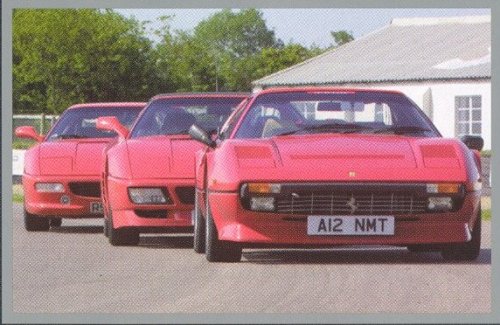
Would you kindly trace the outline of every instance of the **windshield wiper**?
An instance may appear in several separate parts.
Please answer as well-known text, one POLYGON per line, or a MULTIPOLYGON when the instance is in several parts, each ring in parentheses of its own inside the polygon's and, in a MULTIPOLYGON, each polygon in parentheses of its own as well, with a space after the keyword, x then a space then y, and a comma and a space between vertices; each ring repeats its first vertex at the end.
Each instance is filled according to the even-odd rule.
POLYGON ((56 135, 51 137, 51 138, 58 139, 74 139, 87 138, 86 136, 74 134, 59 134, 61 135, 56 135))
POLYGON ((391 132, 395 134, 402 134, 420 132, 432 131, 431 129, 425 128, 418 126, 392 126, 390 127, 382 128, 373 130, 373 133, 378 133, 391 132))
POLYGON ((284 132, 276 135, 277 136, 284 136, 288 135, 295 134, 302 131, 323 131, 321 130, 330 131, 332 130, 337 131, 343 131, 334 133, 350 133, 355 132, 361 130, 369 130, 373 129, 372 127, 353 123, 326 123, 328 124, 309 125, 304 127, 289 131, 284 132))

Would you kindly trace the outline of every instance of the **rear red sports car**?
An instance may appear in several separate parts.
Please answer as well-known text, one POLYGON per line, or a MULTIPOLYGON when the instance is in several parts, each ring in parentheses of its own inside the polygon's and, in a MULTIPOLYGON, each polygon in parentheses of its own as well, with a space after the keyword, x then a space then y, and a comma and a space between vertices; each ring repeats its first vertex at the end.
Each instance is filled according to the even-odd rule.
POLYGON ((480 163, 478 150, 482 148, 482 138, 469 136, 461 140, 444 138, 417 106, 401 93, 384 91, 323 88, 267 89, 254 96, 228 119, 216 142, 195 126, 189 133, 207 146, 197 154, 197 198, 195 209, 195 252, 206 252, 208 261, 240 261, 243 247, 277 247, 281 246, 310 247, 344 245, 392 245, 407 246, 411 251, 440 250, 445 259, 474 259, 479 255, 481 226, 480 211, 480 163))
POLYGON ((138 245, 140 233, 149 232, 181 232, 192 231, 192 212, 194 201, 194 153, 201 149, 202 145, 190 138, 187 131, 194 122, 208 132, 216 132, 226 118, 248 95, 232 93, 200 93, 198 94, 171 94, 155 96, 148 104, 137 120, 129 134, 121 127, 116 119, 103 117, 98 120, 98 127, 111 130, 115 130, 121 134, 119 141, 105 152, 102 184, 105 218, 105 233, 112 245, 138 245))
POLYGON ((39 143, 25 152, 24 171, 22 179, 24 194, 24 214, 25 228, 29 231, 38 231, 47 230, 52 226, 60 226, 63 218, 69 218, 102 217, 102 203, 100 195, 100 179, 102 163, 102 151, 107 144, 114 140, 117 134, 113 132, 96 129, 96 119, 101 116, 113 116, 126 126, 130 127, 146 103, 90 103, 73 105, 64 112, 46 136, 38 135, 32 126, 24 126, 16 128, 15 135, 19 137, 35 139, 39 143))

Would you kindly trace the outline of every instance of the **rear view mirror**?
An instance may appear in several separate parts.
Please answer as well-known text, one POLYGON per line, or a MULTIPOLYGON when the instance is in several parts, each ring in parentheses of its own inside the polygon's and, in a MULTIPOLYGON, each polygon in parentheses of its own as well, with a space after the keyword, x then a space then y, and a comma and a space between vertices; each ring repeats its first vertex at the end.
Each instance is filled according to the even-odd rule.
POLYGON ((43 136, 38 134, 34 128, 35 127, 29 126, 20 126, 15 129, 15 135, 20 138, 27 138, 32 139, 38 142, 44 141, 43 140, 43 136))
POLYGON ((460 138, 460 139, 469 149, 481 151, 484 145, 484 141, 482 137, 478 136, 469 135, 465 135, 460 138))
POLYGON ((327 101, 323 101, 325 102, 319 102, 317 106, 317 111, 322 111, 339 112, 343 111, 342 107, 341 102, 327 101))
POLYGON ((197 125, 193 124, 190 128, 189 130, 189 134, 193 139, 198 141, 208 146, 209 147, 214 148, 216 143, 215 142, 210 135, 197 125))
POLYGON ((104 116, 106 117, 101 117, 97 118, 96 124, 96 128, 102 130, 104 130, 113 131, 117 133, 119 137, 126 138, 129 132, 127 128, 120 123, 118 119, 114 116, 104 116))

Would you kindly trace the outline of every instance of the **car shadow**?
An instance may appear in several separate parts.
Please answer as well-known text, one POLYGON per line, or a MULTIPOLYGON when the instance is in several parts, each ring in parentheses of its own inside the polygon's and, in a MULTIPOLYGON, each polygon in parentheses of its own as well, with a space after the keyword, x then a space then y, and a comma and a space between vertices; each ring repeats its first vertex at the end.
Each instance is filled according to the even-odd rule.
POLYGON ((243 251, 243 263, 268 264, 491 264, 491 249, 481 249, 479 257, 473 261, 445 261, 441 256, 439 252, 417 253, 413 253, 404 248, 341 248, 343 249, 301 250, 296 249, 278 250, 259 250, 243 251))
POLYGON ((141 236, 140 238, 139 247, 150 248, 154 248, 159 249, 168 248, 193 249, 193 235, 180 235, 172 236, 167 234, 160 236, 141 236))
POLYGON ((50 228, 50 232, 59 233, 63 233, 67 234, 74 233, 90 233, 88 234, 95 233, 103 233, 103 226, 64 226, 64 225, 60 227, 54 227, 50 228))

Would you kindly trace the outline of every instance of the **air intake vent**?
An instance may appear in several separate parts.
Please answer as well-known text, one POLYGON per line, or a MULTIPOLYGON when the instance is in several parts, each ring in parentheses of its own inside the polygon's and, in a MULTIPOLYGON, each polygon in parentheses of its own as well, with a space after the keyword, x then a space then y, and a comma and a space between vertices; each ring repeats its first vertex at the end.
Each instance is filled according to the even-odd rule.
POLYGON ((175 191, 181 203, 186 204, 194 204, 195 192, 195 188, 193 187, 176 187, 175 191))
POLYGON ((70 191, 74 194, 79 196, 92 197, 98 198, 101 196, 100 183, 98 182, 71 182, 70 184, 69 182, 70 191))

